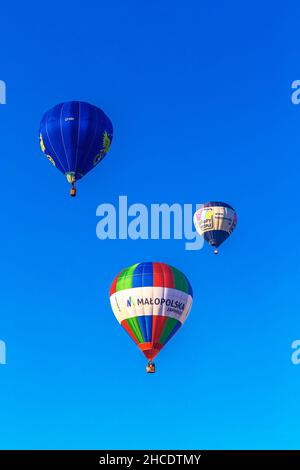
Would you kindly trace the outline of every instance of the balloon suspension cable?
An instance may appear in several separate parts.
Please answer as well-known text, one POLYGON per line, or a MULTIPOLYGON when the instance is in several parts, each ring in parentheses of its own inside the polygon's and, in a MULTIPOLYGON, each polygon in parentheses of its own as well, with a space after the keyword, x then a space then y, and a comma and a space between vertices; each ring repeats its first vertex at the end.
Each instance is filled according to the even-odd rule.
POLYGON ((72 181, 72 186, 70 190, 70 195, 71 197, 75 197, 76 195, 75 179, 75 177, 72 181))
POLYGON ((214 254, 217 255, 218 254, 218 250, 217 247, 214 251, 214 254))

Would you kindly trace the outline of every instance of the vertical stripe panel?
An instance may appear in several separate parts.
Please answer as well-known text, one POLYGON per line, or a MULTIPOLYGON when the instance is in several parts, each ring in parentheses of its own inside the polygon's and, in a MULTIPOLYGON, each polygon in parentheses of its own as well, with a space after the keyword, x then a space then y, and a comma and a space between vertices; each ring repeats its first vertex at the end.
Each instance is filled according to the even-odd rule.
POLYGON ((183 324, 179 321, 177 321, 172 330, 169 334, 169 336, 167 336, 164 342, 164 345, 173 337, 182 325, 183 324))
POLYGON ((139 323, 138 318, 136 317, 131 317, 133 318, 128 318, 127 321, 130 328, 133 332, 137 339, 139 343, 143 343, 143 337, 139 323))
POLYGON ((143 338, 143 342, 151 342, 152 336, 152 318, 154 318, 150 315, 145 315, 147 316, 139 316, 137 317, 139 322, 139 324, 143 338))
POLYGON ((163 271, 161 265, 161 263, 155 262, 153 264, 153 287, 163 287, 164 285, 164 276, 163 271))
POLYGON ((182 291, 188 293, 188 285, 184 275, 177 269, 173 267, 171 268, 174 276, 174 288, 182 291))
POLYGON ((153 316, 152 331, 152 342, 154 343, 158 343, 162 334, 166 321, 167 317, 163 316, 153 316))
POLYGON ((161 335, 159 341, 160 344, 165 344, 166 341, 172 332, 178 320, 168 317, 167 319, 161 335))
POLYGON ((120 272, 115 278, 111 286, 110 291, 110 296, 114 294, 117 290, 117 282, 119 278, 120 274, 120 272))
POLYGON ((167 287, 174 288, 174 278, 173 273, 170 267, 167 265, 163 263, 160 263, 163 274, 164 282, 163 287, 167 287))
POLYGON ((144 287, 153 286, 153 263, 151 262, 145 262, 147 263, 142 263, 142 278, 143 276, 142 285, 144 287))
POLYGON ((121 324, 126 331, 130 336, 136 344, 139 344, 139 342, 136 336, 133 332, 128 323, 128 320, 123 320, 121 323, 121 324))

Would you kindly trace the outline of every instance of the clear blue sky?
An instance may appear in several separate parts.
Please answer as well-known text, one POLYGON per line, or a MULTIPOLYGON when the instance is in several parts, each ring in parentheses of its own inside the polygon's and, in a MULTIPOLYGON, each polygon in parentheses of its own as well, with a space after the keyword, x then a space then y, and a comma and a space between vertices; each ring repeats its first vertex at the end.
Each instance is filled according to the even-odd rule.
POLYGON ((0 366, 0 448, 225 448, 299 448, 299 404, 300 366, 292 366, 290 343, 300 337, 299 296, 299 196, 300 108, 291 104, 291 81, 300 78, 299 43, 299 5, 295 2, 188 1, 53 1, 47 5, 37 1, 1 6, 0 53, 0 79, 7 82, 7 106, 0 106, 1 209, 0 338, 7 342, 7 366, 0 366), (157 358, 157 374, 150 376, 144 373, 145 359, 116 321, 110 308, 108 292, 113 277, 124 267, 143 260, 157 260, 175 265, 189 277, 194 289, 194 305, 185 326, 157 358), (238 228, 216 258, 208 248, 196 252, 184 250, 183 241, 99 241, 96 236, 96 207, 102 202, 116 202, 119 194, 128 195, 129 202, 197 203, 209 200, 223 200, 234 206, 239 214, 238 228), (40 117, 51 105, 73 99, 89 101, 103 108, 114 124, 115 134, 110 154, 99 167, 78 184, 78 198, 70 199, 65 178, 51 166, 39 150, 38 131, 40 117))

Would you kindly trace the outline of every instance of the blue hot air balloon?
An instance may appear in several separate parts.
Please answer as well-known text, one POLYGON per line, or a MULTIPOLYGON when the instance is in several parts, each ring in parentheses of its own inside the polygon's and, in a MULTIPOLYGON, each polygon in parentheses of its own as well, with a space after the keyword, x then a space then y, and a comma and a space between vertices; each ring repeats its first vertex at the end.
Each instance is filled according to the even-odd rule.
POLYGON ((41 148, 51 163, 66 176, 68 181, 72 186, 70 193, 71 197, 76 195, 75 182, 80 179, 97 165, 105 156, 109 150, 113 135, 113 127, 111 121, 101 109, 86 102, 72 101, 57 105, 45 113, 40 124, 40 142, 41 148))

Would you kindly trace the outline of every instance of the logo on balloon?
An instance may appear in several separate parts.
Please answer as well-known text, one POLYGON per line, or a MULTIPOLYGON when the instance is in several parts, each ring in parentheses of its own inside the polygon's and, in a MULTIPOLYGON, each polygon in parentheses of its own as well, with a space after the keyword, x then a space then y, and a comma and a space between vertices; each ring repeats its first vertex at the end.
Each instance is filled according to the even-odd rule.
POLYGON ((103 147, 101 151, 96 156, 93 161, 94 166, 100 162, 108 152, 110 148, 111 140, 108 135, 106 131, 104 131, 104 134, 102 144, 103 147))
POLYGON ((128 300, 127 301, 127 307, 133 307, 131 306, 135 307, 135 303, 131 296, 130 296, 128 300))
POLYGON ((214 212, 213 214, 213 209, 209 208, 210 209, 204 209, 198 213, 197 213, 196 217, 198 222, 200 226, 200 230, 203 232, 207 230, 209 230, 213 228, 213 218, 214 212))
POLYGON ((42 151, 46 154, 47 159, 52 163, 52 165, 56 166, 55 162, 51 156, 49 154, 45 153, 46 148, 44 144, 43 138, 41 132, 39 137, 40 141, 40 146, 42 151))
POLYGON ((153 306, 153 305, 160 306, 164 306, 168 307, 168 311, 174 310, 175 312, 177 309, 177 313, 181 313, 183 312, 185 308, 185 304, 184 303, 177 300, 161 298, 158 297, 154 298, 148 297, 150 298, 144 297, 139 298, 138 297, 136 301, 134 301, 131 295, 127 300, 127 307, 146 306, 148 305, 153 306))

